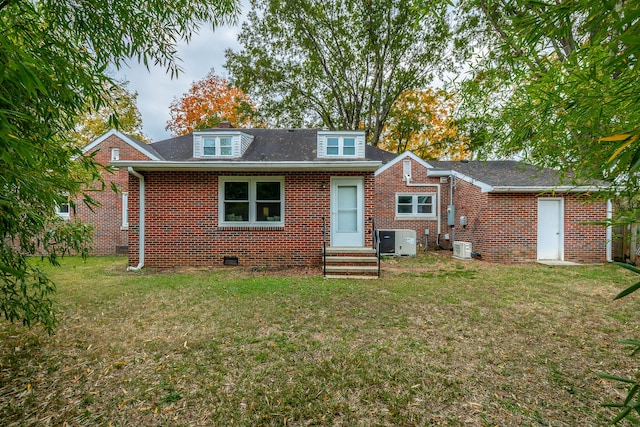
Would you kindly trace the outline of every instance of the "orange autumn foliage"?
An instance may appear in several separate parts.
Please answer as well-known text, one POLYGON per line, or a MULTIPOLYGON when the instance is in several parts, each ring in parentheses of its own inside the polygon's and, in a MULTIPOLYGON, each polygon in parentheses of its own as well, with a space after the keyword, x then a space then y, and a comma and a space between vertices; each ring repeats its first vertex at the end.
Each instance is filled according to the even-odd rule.
POLYGON ((469 156, 468 147, 468 139, 458 131, 458 127, 452 117, 456 104, 452 97, 443 91, 438 91, 430 88, 425 90, 416 90, 404 91, 391 108, 388 118, 382 133, 380 148, 399 153, 410 150, 422 158, 429 160, 460 160, 469 156))
POLYGON ((202 79, 193 83, 190 89, 180 99, 175 99, 170 106, 171 119, 167 122, 166 129, 171 131, 176 136, 188 134, 196 130, 217 127, 223 121, 229 121, 233 127, 260 127, 262 123, 258 120, 255 105, 241 89, 231 86, 229 81, 214 74, 214 70, 212 68, 207 75, 202 79))

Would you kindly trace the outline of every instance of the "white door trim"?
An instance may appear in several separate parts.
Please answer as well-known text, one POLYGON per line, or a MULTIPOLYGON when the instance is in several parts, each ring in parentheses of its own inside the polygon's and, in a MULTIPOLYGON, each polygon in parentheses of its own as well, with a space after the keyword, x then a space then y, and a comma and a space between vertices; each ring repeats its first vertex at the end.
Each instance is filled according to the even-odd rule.
POLYGON ((364 247, 364 181, 363 177, 331 177, 331 245, 338 247, 364 247), (341 214, 338 204, 339 186, 352 187, 356 186, 356 196, 355 205, 356 213, 355 224, 350 224, 355 226, 355 231, 341 230, 339 223, 339 218, 341 214))
POLYGON ((542 197, 537 199, 537 260, 545 260, 564 261, 564 198, 552 197, 542 197))

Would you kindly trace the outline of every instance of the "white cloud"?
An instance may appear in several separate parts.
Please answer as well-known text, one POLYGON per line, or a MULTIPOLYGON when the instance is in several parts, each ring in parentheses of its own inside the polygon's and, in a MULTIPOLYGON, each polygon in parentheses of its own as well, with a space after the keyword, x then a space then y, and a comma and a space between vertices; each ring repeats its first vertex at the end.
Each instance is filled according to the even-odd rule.
POLYGON ((214 31, 208 26, 200 29, 199 34, 194 35, 189 44, 181 43, 178 47, 178 56, 181 60, 179 64, 183 71, 173 80, 168 72, 162 67, 150 66, 149 70, 142 64, 133 63, 115 73, 116 78, 129 80, 128 90, 138 93, 137 104, 142 117, 144 132, 153 142, 169 138, 171 133, 165 130, 166 124, 170 117, 169 112, 169 107, 174 98, 178 98, 186 92, 194 81, 202 79, 212 67, 219 76, 227 77, 226 70, 222 67, 225 61, 224 52, 227 47, 237 51, 240 47, 236 37, 239 27, 219 27, 214 31))

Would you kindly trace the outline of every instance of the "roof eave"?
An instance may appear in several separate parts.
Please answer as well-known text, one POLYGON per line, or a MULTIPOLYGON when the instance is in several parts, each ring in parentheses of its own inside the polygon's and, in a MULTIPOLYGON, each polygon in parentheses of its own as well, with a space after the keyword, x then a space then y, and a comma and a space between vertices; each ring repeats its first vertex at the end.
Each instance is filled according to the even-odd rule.
POLYGON ((487 190, 483 190, 483 192, 496 193, 541 193, 545 192, 558 193, 578 193, 599 192, 607 189, 607 187, 597 186, 493 186, 487 190))
POLYGON ((380 167, 381 161, 346 161, 342 162, 330 161, 301 161, 297 162, 287 161, 191 161, 184 162, 176 161, 112 161, 111 165, 117 167, 131 167, 139 171, 222 171, 251 172, 262 171, 266 172, 309 171, 342 171, 365 172, 373 172, 380 167))

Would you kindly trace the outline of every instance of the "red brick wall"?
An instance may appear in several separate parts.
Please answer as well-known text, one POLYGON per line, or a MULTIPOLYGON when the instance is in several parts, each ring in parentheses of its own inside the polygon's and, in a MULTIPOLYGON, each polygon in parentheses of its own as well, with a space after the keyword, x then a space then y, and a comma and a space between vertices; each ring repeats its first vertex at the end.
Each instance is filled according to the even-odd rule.
POLYGON ((606 261, 606 229, 603 225, 588 224, 595 222, 602 222, 606 217, 606 202, 601 202, 589 203, 583 195, 574 194, 565 197, 564 239, 565 243, 565 260, 583 263, 597 263, 606 261))
MULTIPOLYGON (((491 218, 491 215, 487 215, 488 205, 489 202, 487 193, 482 193, 479 188, 460 179, 454 178, 455 184, 454 192, 455 216, 455 227, 447 227, 449 234, 457 241, 467 241, 472 243, 472 250, 479 253, 484 244, 490 244, 489 242, 499 240, 501 233, 497 229, 500 225, 500 218, 491 218), (463 228, 460 224, 460 216, 467 216, 467 226, 463 228)), ((446 214, 444 222, 446 223, 446 214)))
MULTIPOLYGON (((129 180, 128 170, 122 169, 113 173, 103 172, 102 175, 105 182, 104 189, 97 188, 89 194, 101 204, 92 211, 80 201, 76 201, 77 205, 74 218, 94 226, 94 233, 93 254, 98 255, 116 254, 116 248, 125 248, 128 244, 128 231, 122 228, 122 194, 114 192, 111 188, 111 183, 115 184, 119 191, 127 191, 129 180)), ((96 148, 86 154, 96 153, 95 158, 101 165, 108 165, 111 160, 111 154, 112 148, 119 148, 121 160, 147 160, 148 158, 117 136, 112 135, 99 144, 96 148)))
MULTIPOLYGON (((321 261, 321 250, 323 246, 322 217, 330 218, 330 177, 335 176, 363 176, 359 174, 338 174, 311 172, 289 173, 253 173, 241 174, 206 172, 143 172, 145 179, 145 265, 149 267, 196 266, 222 266, 224 256, 238 256, 239 265, 275 267, 320 265, 321 261), (218 227, 218 178, 222 176, 284 176, 285 200, 285 225, 281 227, 218 227)), ((129 263, 134 266, 138 264, 139 214, 139 181, 133 176, 129 182, 129 263)), ((365 175, 365 219, 371 216, 374 203, 374 179, 371 173, 365 175)))
MULTIPOLYGON (((428 242, 428 247, 434 250, 438 229, 438 218, 397 218, 396 213, 396 193, 432 193, 437 194, 439 186, 441 197, 441 214, 441 245, 445 246, 449 243, 444 240, 444 234, 449 232, 446 223, 446 208, 449 198, 449 183, 440 183, 440 178, 427 178, 426 169, 410 158, 412 164, 412 178, 410 182, 414 184, 430 184, 430 186, 409 186, 403 179, 403 161, 396 163, 376 177, 375 204, 375 216, 377 228, 382 230, 389 229, 412 229, 416 231, 417 242, 421 251, 425 241, 425 229, 429 229, 428 242)), ((435 208, 437 212, 438 207, 437 202, 435 208)))
MULTIPOLYGON (((454 198, 456 205, 456 215, 455 238, 459 241, 470 241, 474 252, 479 252, 484 260, 492 262, 510 263, 533 262, 537 260, 537 241, 538 197, 550 197, 550 194, 524 193, 481 193, 479 188, 461 180, 457 180, 454 198), (465 229, 458 223, 461 215, 468 216, 468 224, 465 229)), ((587 224, 589 222, 602 221, 606 216, 606 202, 587 202, 582 195, 572 193, 562 194, 555 193, 554 197, 564 198, 564 260, 582 263, 606 262, 606 229, 602 226, 587 224)))
MULTIPOLYGON (((535 262, 537 258, 537 222, 538 198, 546 195, 513 193, 498 194, 481 192, 480 188, 461 179, 456 179, 454 188, 455 220, 456 225, 453 229, 447 225, 447 207, 449 200, 451 178, 448 182, 440 184, 441 201, 440 206, 441 233, 440 246, 450 249, 450 240, 443 239, 447 233, 452 240, 472 242, 472 251, 481 253, 482 259, 492 262, 510 263, 535 262), (467 216, 467 227, 460 226, 460 216, 467 216)), ((581 195, 571 193, 554 195, 564 199, 564 260, 584 263, 606 262, 606 229, 602 226, 585 224, 589 222, 602 221, 606 216, 606 202, 587 203, 581 195)), ((415 220, 398 220, 395 215, 395 195, 399 192, 428 192, 428 187, 409 187, 402 181, 403 165, 400 161, 376 177, 376 201, 375 218, 379 229, 414 229, 419 242, 424 242, 424 228, 429 229, 429 249, 434 249, 437 232, 437 219, 415 220)), ((412 182, 439 184, 440 178, 427 178, 425 168, 412 161, 412 182)))

